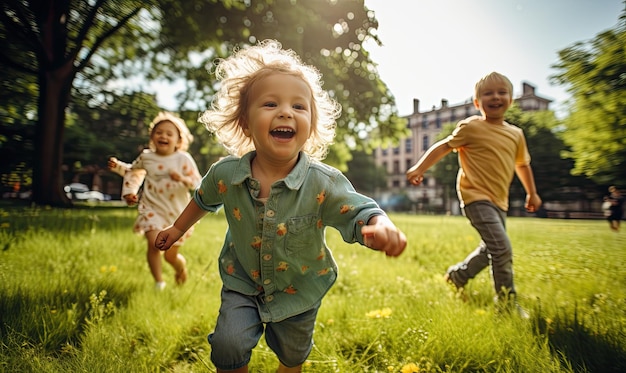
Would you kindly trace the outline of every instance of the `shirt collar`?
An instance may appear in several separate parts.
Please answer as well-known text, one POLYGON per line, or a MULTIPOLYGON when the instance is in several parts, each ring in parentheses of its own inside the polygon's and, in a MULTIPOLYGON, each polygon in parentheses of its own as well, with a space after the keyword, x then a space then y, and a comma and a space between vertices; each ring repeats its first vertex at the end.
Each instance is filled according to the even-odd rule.
MULTIPOLYGON (((312 160, 304 153, 300 151, 298 161, 294 167, 288 175, 283 181, 289 189, 296 190, 300 188, 303 184, 308 170, 312 160)), ((234 185, 241 185, 247 178, 252 178, 251 171, 251 161, 256 155, 256 151, 252 151, 242 156, 233 174, 232 183, 234 185)))

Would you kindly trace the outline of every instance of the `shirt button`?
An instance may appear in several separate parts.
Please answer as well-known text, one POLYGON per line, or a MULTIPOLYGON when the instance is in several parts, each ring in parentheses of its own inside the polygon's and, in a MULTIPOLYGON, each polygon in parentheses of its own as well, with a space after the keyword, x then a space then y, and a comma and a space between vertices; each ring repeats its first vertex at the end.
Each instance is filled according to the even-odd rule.
POLYGON ((265 301, 268 302, 269 302, 273 301, 274 297, 273 295, 269 295, 265 297, 265 301))
POLYGON ((267 216, 271 218, 272 217, 276 214, 275 213, 273 210, 268 210, 266 213, 267 216))
POLYGON ((263 283, 266 285, 270 284, 272 281, 271 279, 265 279, 263 283))
POLYGON ((263 256, 263 260, 267 261, 271 260, 272 256, 271 254, 266 254, 264 255, 263 256))

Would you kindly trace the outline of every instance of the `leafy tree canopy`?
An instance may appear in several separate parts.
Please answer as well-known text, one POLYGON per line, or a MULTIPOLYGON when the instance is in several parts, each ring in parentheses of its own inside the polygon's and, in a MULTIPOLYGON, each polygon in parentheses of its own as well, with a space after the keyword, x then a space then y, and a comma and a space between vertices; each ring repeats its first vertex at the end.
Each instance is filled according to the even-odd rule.
POLYGON ((575 161, 573 173, 577 175, 586 175, 601 184, 623 183, 626 178, 626 9, 622 14, 616 27, 598 34, 595 38, 587 42, 579 42, 559 52, 559 62, 552 66, 561 72, 551 77, 554 82, 567 87, 572 96, 570 104, 570 116, 565 120, 562 136, 571 149, 563 154, 575 161))
MULTIPOLYGON (((378 41, 376 34, 377 22, 372 12, 365 8, 363 0, 326 0, 304 1, 282 0, 251 1, 229 0, 155 0, 33 1, 5 0, 0 7, 0 62, 20 76, 31 76, 24 81, 23 92, 31 92, 26 84, 36 87, 36 100, 24 98, 19 104, 23 107, 36 101, 36 109, 28 113, 34 122, 33 191, 34 202, 42 204, 63 205, 67 202, 62 191, 62 166, 68 105, 79 96, 86 98, 72 107, 85 104, 87 108, 109 107, 116 96, 130 95, 143 87, 138 83, 130 91, 115 84, 127 79, 183 81, 186 88, 180 96, 180 110, 184 115, 207 108, 216 87, 214 78, 208 73, 215 58, 225 56, 234 48, 268 38, 278 39, 284 47, 294 49, 307 62, 318 67, 325 77, 325 86, 343 106, 344 112, 338 123, 338 136, 329 161, 339 166, 346 164, 351 149, 375 147, 378 141, 397 138, 405 132, 404 119, 398 118, 393 97, 378 75, 375 64, 361 45, 368 37, 378 41)), ((84 113, 75 117, 78 127, 84 113)))

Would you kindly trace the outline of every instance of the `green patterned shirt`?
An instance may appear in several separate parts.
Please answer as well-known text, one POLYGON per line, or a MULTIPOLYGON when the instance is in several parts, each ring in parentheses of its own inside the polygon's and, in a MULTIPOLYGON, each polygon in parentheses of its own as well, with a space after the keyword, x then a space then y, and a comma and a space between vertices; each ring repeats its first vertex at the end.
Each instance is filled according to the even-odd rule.
POLYGON ((229 226, 219 259, 219 269, 224 286, 228 289, 252 296, 257 296, 263 322, 276 322, 309 310, 319 302, 337 279, 337 266, 325 241, 325 229, 328 225, 338 230, 346 243, 363 242, 361 229, 374 215, 385 215, 374 200, 355 191, 352 185, 340 171, 323 163, 311 160, 306 154, 300 152, 300 159, 287 177, 274 183, 266 201, 257 198, 261 186, 251 173, 251 162, 256 152, 251 152, 240 158, 231 156, 223 159, 212 165, 194 194, 194 199, 201 208, 214 213, 223 206, 229 226))

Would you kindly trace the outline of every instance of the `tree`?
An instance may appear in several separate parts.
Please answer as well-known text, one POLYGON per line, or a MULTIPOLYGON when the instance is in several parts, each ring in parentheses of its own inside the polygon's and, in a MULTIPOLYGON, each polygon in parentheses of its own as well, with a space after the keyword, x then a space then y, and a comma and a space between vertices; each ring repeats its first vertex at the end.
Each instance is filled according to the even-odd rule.
MULTIPOLYGON (((36 77, 38 92, 34 137, 33 182, 33 201, 39 204, 67 206, 69 202, 63 192, 62 165, 66 115, 72 95, 81 90, 97 91, 115 78, 122 79, 139 74, 148 79, 184 79, 189 88, 182 97, 181 110, 185 101, 192 99, 208 102, 215 88, 214 82, 206 76, 205 61, 198 64, 191 63, 200 56, 206 60, 225 55, 235 46, 271 37, 281 40, 286 47, 295 49, 305 60, 315 62, 325 74, 327 86, 344 106, 344 115, 339 123, 337 147, 359 147, 365 134, 382 139, 399 135, 404 129, 402 120, 397 117, 393 97, 380 79, 373 63, 361 45, 366 38, 378 40, 373 33, 377 26, 373 14, 364 7, 363 0, 294 2, 286 0, 247 2, 232 0, 151 0, 37 1, 5 0, 0 7, 0 62, 7 67, 36 77)), ((340 149, 334 154, 347 154, 340 149)))
POLYGON ((626 179, 626 73, 626 9, 620 17, 618 25, 613 29, 600 33, 593 39, 587 42, 579 42, 559 52, 559 62, 552 66, 561 72, 550 77, 557 84, 566 85, 572 96, 570 104, 570 115, 565 121, 562 136, 566 143, 571 146, 571 150, 564 153, 566 157, 573 159, 575 163, 573 174, 588 176, 600 184, 607 184, 626 179))
POLYGON ((348 163, 348 169, 345 173, 346 177, 351 181, 357 191, 368 195, 372 195, 380 188, 386 187, 387 183, 387 176, 386 171, 382 166, 377 166, 371 154, 364 151, 356 151, 352 153, 352 158, 348 163))
MULTIPOLYGON (((574 164, 572 159, 562 157, 561 155, 571 150, 561 137, 560 128, 562 122, 557 119, 553 111, 544 111, 522 112, 518 106, 513 106, 507 113, 505 120, 523 129, 530 155, 536 187, 543 201, 561 201, 584 200, 597 186, 584 176, 571 175, 574 164)), ((520 181, 515 177, 511 185, 510 196, 510 201, 521 201, 525 199, 526 193, 520 181)))
POLYGON ((30 1, 8 0, 3 2, 0 14, 0 60, 5 66, 24 74, 35 76, 38 90, 34 137, 33 178, 33 200, 37 203, 60 206, 67 205, 68 201, 63 190, 62 167, 62 156, 64 139, 66 110, 69 102, 72 85, 77 74, 88 65, 91 59, 99 48, 109 37, 127 24, 142 8, 129 1, 119 5, 103 0, 93 2, 73 1, 30 1))

